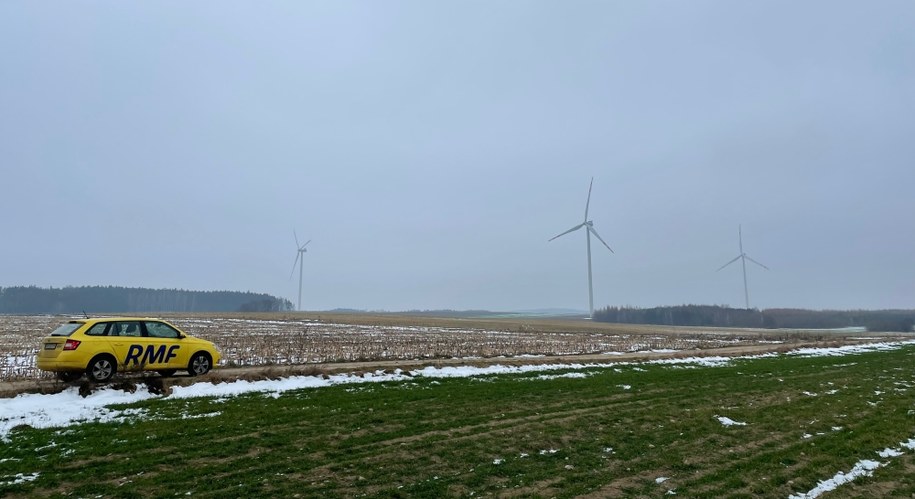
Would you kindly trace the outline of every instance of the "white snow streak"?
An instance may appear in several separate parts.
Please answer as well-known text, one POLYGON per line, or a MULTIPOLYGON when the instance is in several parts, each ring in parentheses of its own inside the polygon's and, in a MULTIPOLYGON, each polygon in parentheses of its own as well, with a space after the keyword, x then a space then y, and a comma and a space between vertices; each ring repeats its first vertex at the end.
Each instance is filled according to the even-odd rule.
POLYGON ((832 478, 818 483, 818 486, 804 494, 792 494, 788 499, 810 499, 815 498, 826 492, 831 491, 844 484, 852 481, 862 476, 871 476, 874 470, 883 465, 882 463, 871 460, 862 460, 857 463, 849 473, 839 472, 832 478))
MULTIPOLYGON (((876 468, 886 465, 888 463, 882 463, 870 460, 862 460, 857 463, 849 473, 840 472, 831 479, 819 482, 818 486, 805 494, 797 494, 789 496, 789 499, 805 499, 814 498, 824 493, 832 490, 861 476, 870 476, 876 468)), ((886 448, 881 451, 876 451, 879 457, 884 458, 890 458, 902 456, 904 453, 900 448, 886 448)), ((915 450, 915 437, 905 442, 900 442, 901 447, 911 450, 915 450)))
POLYGON ((4 481, 0 482, 0 485, 13 485, 20 484, 33 481, 39 477, 40 473, 36 472, 35 473, 27 474, 18 473, 11 477, 2 477, 5 478, 13 478, 9 481, 4 481))

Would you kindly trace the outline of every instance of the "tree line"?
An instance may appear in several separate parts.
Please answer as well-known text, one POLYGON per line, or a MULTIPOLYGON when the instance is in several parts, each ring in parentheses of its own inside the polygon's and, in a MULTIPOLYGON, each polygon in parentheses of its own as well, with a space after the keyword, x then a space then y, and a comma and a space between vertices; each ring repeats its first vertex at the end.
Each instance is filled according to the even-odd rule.
POLYGON ((132 288, 112 286, 89 286, 52 288, 42 288, 35 286, 0 287, 0 314, 78 314, 156 312, 263 312, 292 310, 293 304, 288 300, 262 293, 227 291, 193 291, 178 289, 164 289, 132 288))
POLYGON ((699 305, 682 305, 649 308, 627 307, 607 307, 595 311, 593 320, 602 322, 688 326, 813 329, 835 329, 856 327, 865 328, 869 331, 885 331, 912 332, 915 325, 915 310, 849 310, 845 311, 829 310, 783 309, 738 309, 721 306, 699 305))

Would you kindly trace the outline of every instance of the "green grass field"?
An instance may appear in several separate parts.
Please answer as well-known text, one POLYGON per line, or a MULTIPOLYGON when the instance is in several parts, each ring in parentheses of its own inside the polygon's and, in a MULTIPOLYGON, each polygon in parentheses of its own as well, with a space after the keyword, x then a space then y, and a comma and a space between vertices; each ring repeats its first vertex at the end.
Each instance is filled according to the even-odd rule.
POLYGON ((264 496, 307 497, 440 497, 444 496, 561 497, 665 496, 671 491, 682 497, 784 497, 803 492, 866 459, 887 463, 868 476, 842 486, 835 494, 843 497, 910 496, 915 492, 915 453, 904 448, 901 457, 881 458, 875 453, 915 437, 915 345, 896 350, 835 357, 776 357, 734 361, 726 367, 678 367, 650 364, 583 369, 584 377, 544 377, 544 373, 441 379, 417 377, 409 381, 344 385, 287 392, 279 396, 252 394, 226 399, 160 399, 130 405, 141 414, 125 423, 87 423, 60 429, 17 428, 0 447, 0 496, 147 497, 241 497, 264 496), (717 419, 720 415, 747 425, 725 426, 717 419))

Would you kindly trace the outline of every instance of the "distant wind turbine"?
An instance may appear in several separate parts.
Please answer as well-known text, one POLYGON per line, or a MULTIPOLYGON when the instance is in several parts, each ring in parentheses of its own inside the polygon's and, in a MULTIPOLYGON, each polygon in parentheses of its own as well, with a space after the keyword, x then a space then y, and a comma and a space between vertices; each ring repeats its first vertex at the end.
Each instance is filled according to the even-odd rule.
POLYGON ((308 251, 304 248, 312 241, 310 239, 305 243, 300 245, 297 236, 294 230, 294 234, 297 250, 297 255, 293 265, 291 274, 290 275, 290 279, 291 279, 295 269, 296 264, 298 264, 300 270, 298 294, 298 304, 297 310, 301 312, 302 280, 303 275, 302 270, 304 259, 303 254, 308 251))
POLYGON ((548 240, 551 241, 564 235, 582 228, 586 228, 587 253, 588 273, 589 309, 589 317, 593 318, 594 309, 593 302, 592 268, 591 259, 591 234, 598 238, 611 253, 614 252, 609 246, 599 235, 593 227, 593 222, 588 219, 588 214, 591 192, 593 185, 593 176, 591 179, 583 222, 560 234, 548 240))
POLYGON ((736 257, 716 270, 716 273, 729 265, 740 259, 742 264, 744 289, 745 293, 745 299, 746 309, 750 309, 748 294, 746 266, 746 261, 748 260, 769 271, 769 268, 751 258, 743 251, 742 242, 742 230, 739 224, 739 242, 740 254, 736 257))

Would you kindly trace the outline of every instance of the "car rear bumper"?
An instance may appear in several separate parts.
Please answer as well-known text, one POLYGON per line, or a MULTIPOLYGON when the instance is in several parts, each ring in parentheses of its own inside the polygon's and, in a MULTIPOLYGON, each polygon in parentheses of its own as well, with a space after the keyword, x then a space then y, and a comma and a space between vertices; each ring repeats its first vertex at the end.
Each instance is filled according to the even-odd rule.
POLYGON ((40 356, 36 361, 36 367, 41 370, 48 371, 72 371, 83 370, 86 368, 85 364, 80 361, 52 359, 42 359, 40 356))

